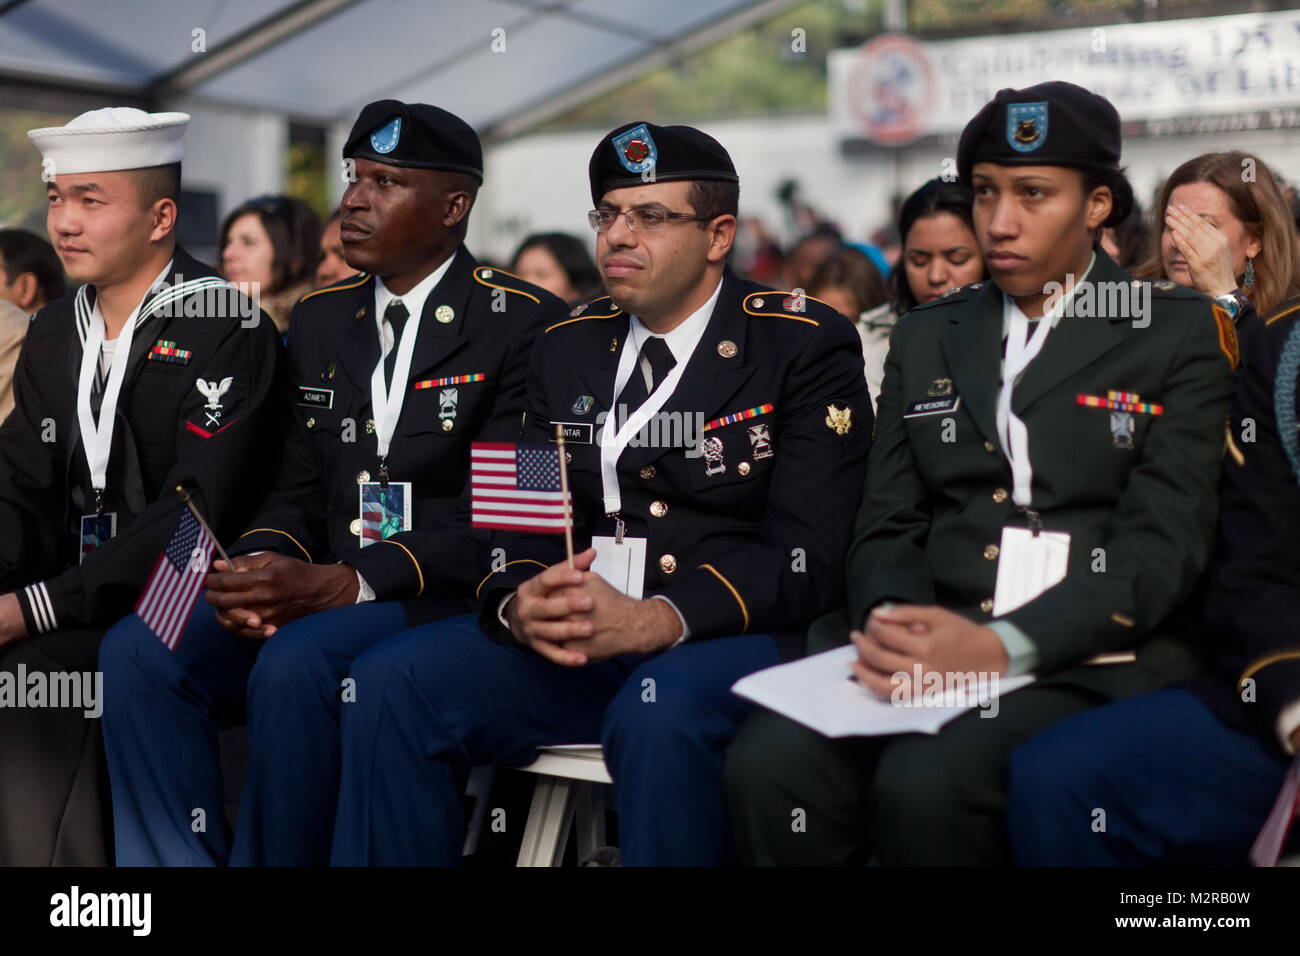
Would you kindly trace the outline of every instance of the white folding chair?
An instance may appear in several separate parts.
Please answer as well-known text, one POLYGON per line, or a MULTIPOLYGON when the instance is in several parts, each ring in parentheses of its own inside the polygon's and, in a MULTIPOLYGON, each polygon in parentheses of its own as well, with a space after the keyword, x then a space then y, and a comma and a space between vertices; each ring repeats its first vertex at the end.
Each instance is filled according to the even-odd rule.
POLYGON ((538 775, 517 864, 522 867, 561 865, 570 829, 576 825, 578 859, 582 860, 605 844, 605 803, 602 785, 613 782, 604 764, 602 748, 598 745, 567 745, 539 748, 539 756, 531 765, 518 769, 538 775))

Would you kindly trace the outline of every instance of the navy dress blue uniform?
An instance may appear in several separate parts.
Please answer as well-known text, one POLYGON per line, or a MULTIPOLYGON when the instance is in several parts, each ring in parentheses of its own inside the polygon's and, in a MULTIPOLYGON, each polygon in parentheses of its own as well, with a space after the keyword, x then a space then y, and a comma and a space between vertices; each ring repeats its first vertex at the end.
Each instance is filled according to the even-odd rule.
MULTIPOLYGON (((728 690, 734 681, 795 651, 808 621, 841 598, 839 567, 847 544, 848 516, 856 506, 873 419, 853 323, 820 302, 758 287, 727 271, 707 326, 662 414, 704 418, 703 442, 718 439, 706 454, 678 447, 629 447, 617 461, 626 534, 648 539, 643 593, 670 599, 689 627, 689 641, 657 655, 630 654, 572 669, 554 664, 515 642, 497 618, 502 599, 524 581, 565 556, 561 537, 510 533, 495 539, 508 559, 479 585, 480 613, 400 634, 359 658, 351 672, 360 687, 385 688, 347 709, 343 720, 344 766, 333 857, 335 864, 456 863, 464 829, 459 796, 472 764, 527 764, 539 745, 602 742, 613 779, 623 857, 628 863, 700 864, 725 862, 731 854, 720 787, 723 748, 750 708, 728 690)), ((524 441, 539 444, 554 436, 554 423, 566 423, 576 549, 616 529, 603 508, 596 423, 611 408, 620 350, 628 347, 630 316, 601 298, 548 329, 532 357, 524 441)))
POLYGON ((274 492, 259 510, 252 528, 230 548, 232 554, 271 550, 307 560, 339 559, 360 571, 380 601, 419 597, 428 593, 458 596, 473 594, 480 553, 463 551, 486 539, 460 535, 468 520, 467 485, 471 442, 513 440, 522 419, 528 356, 535 336, 546 326, 568 314, 560 299, 500 269, 479 266, 467 248, 460 246, 447 272, 425 302, 405 397, 387 463, 392 481, 411 481, 416 533, 399 534, 361 548, 358 483, 380 480, 370 376, 381 356, 375 318, 375 277, 360 274, 303 297, 290 322, 290 378, 305 430, 274 492), (412 540, 437 553, 436 566, 421 567, 413 555, 412 540), (444 530, 460 549, 455 562, 445 561, 444 530))
MULTIPOLYGON (((559 298, 499 270, 480 266, 462 244, 424 301, 402 407, 385 463, 378 459, 370 376, 382 357, 376 313, 376 277, 362 272, 301 298, 292 312, 289 336, 289 400, 297 406, 299 424, 286 443, 275 487, 230 550, 232 554, 274 551, 309 562, 340 561, 356 569, 375 599, 294 619, 263 642, 224 632, 209 605, 199 601, 173 654, 157 654, 137 617, 128 617, 107 637, 101 661, 111 690, 104 726, 114 785, 123 795, 115 821, 119 864, 322 864, 327 862, 339 760, 337 722, 349 662, 366 647, 409 626, 470 609, 483 539, 468 528, 469 443, 514 438, 523 412, 527 359, 537 332, 566 313, 559 298), (359 482, 379 481, 384 463, 392 482, 411 482, 413 530, 361 547, 359 482), (247 712, 251 749, 234 843, 221 825, 222 780, 217 737, 221 727, 239 722, 247 712), (416 543, 439 556, 423 568, 413 558, 416 543), (194 811, 202 810, 207 826, 195 832, 194 811)), ((460 169, 466 160, 455 153, 472 130, 443 110, 382 101, 363 110, 344 155, 370 155, 355 142, 397 111, 413 141, 384 155, 398 164, 423 155, 437 168, 460 169)))
MULTIPOLYGON (((1264 320, 1241 328, 1242 367, 1228 431, 1221 486, 1221 518, 1218 551, 1207 581, 1204 627, 1216 645, 1217 673, 1083 714, 1052 727, 1013 754, 1008 802, 1008 825, 1018 863, 1035 865, 1244 865, 1251 845, 1265 821, 1293 755, 1286 739, 1300 722, 1300 558, 1300 456, 1290 457, 1283 435, 1295 435, 1297 367, 1300 363, 1300 302, 1291 301, 1264 320), (1094 826, 1096 808, 1105 809, 1104 830, 1094 826)), ((1300 832, 1293 831, 1288 850, 1300 851, 1300 832)))
MULTIPOLYGON (((16 409, 0 429, 0 590, 16 589, 30 638, 0 650, 0 672, 93 672, 103 630, 132 608, 175 526, 181 506, 174 489, 183 482, 217 534, 234 535, 248 522, 287 422, 274 398, 283 388, 278 341, 271 321, 209 268, 176 247, 170 276, 141 306, 117 408, 103 503, 104 512, 117 512, 117 536, 90 551, 83 563, 80 518, 95 511, 92 483, 77 421, 77 376, 95 297, 93 285, 49 304, 35 316, 14 376, 16 409), (216 410, 196 385, 230 379, 216 410)), ((16 709, 8 700, 0 713, 0 865, 101 865, 107 862, 100 806, 108 801, 98 720, 82 718, 82 710, 16 709)))

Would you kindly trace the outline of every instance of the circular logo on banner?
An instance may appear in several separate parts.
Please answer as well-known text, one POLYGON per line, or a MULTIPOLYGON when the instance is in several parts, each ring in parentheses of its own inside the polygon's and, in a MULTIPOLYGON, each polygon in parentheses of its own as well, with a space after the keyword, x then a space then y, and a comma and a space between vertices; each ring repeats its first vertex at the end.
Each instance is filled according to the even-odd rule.
POLYGON ((886 145, 900 145, 919 137, 922 119, 933 108, 936 94, 933 66, 924 48, 908 35, 887 34, 872 39, 860 48, 858 61, 851 69, 848 84, 849 103, 869 139, 886 145))

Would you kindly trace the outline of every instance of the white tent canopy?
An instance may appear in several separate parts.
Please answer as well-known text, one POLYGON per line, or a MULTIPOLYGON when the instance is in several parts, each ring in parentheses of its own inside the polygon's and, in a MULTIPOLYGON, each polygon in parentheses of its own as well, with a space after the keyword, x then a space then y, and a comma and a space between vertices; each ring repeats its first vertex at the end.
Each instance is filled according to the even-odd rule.
POLYGON ((507 135, 634 78, 647 70, 710 43, 791 4, 786 0, 359 0, 0 0, 0 80, 165 102, 183 99, 276 111, 295 119, 332 124, 349 121, 366 102, 387 97, 447 105, 486 135, 507 135))

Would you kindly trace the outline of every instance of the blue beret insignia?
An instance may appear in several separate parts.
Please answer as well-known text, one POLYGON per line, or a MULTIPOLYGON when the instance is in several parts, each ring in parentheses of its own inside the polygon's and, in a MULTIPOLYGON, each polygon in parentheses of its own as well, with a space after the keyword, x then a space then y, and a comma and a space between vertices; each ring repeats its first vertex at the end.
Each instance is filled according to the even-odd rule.
POLYGON ((1008 144, 1015 150, 1023 153, 1032 152, 1041 146, 1045 141, 1048 129, 1048 105, 1046 101, 1039 102, 1012 104, 1007 104, 1006 135, 1008 144))
POLYGON ((621 165, 631 173, 640 174, 652 168, 657 160, 657 148, 646 124, 641 124, 611 139, 621 165))
POLYGON ((370 144, 375 151, 381 154, 386 154, 395 149, 399 141, 401 132, 401 118, 396 116, 392 120, 370 134, 370 144))

